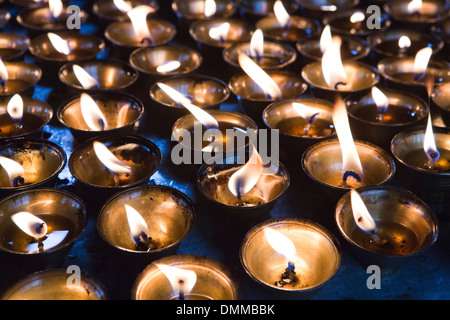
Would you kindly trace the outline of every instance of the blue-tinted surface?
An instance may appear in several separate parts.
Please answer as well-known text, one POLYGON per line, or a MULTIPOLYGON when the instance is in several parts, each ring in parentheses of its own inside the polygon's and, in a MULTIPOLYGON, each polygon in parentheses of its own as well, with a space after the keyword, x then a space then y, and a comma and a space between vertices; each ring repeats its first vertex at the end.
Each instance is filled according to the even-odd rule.
MULTIPOLYGON (((368 290, 366 282, 369 275, 358 263, 348 249, 345 242, 339 235, 333 222, 333 212, 334 204, 315 192, 300 166, 300 155, 292 156, 282 152, 282 161, 288 168, 291 178, 290 188, 278 201, 271 214, 271 218, 293 217, 304 218, 319 222, 329 229, 338 239, 342 247, 342 261, 338 273, 313 299, 450 299, 450 256, 449 217, 440 217, 440 233, 437 243, 422 255, 415 257, 394 275, 382 279, 380 290, 368 290)), ((151 178, 149 183, 173 187, 185 193, 196 205, 197 219, 192 231, 177 250, 176 254, 199 254, 216 259, 228 267, 239 286, 242 299, 277 299, 277 296, 270 295, 255 284, 245 273, 239 261, 239 247, 246 228, 240 228, 239 223, 220 220, 215 217, 214 209, 205 204, 199 196, 195 183, 195 172, 173 167, 169 164, 170 150, 170 125, 162 115, 155 115, 152 103, 148 99, 145 103, 146 118, 140 123, 136 133, 155 142, 162 151, 163 159, 161 167, 151 178)), ((149 261, 142 263, 129 257, 124 258, 118 252, 107 246, 103 240, 99 238, 96 228, 96 215, 106 199, 94 194, 85 195, 80 187, 75 182, 66 165, 55 187, 70 191, 81 196, 88 206, 89 223, 85 231, 65 258, 64 266, 77 265, 85 272, 100 280, 104 285, 112 299, 129 299, 132 285, 137 275, 149 261)), ((55 119, 45 130, 43 136, 61 146, 69 157, 76 144, 68 130, 60 126, 55 119)), ((50 85, 39 85, 33 97, 51 102, 70 97, 66 90, 56 90, 50 85)), ((4 272, 0 272, 0 290, 24 276, 19 268, 3 268, 4 272)), ((224 64, 219 56, 209 58, 218 62, 203 69, 198 72, 222 78, 226 77, 221 70, 224 64)), ((223 109, 242 112, 232 96, 222 107, 223 109)), ((149 89, 150 83, 140 83, 139 87, 144 93, 149 89)), ((99 31, 95 22, 86 29, 93 32, 99 31)), ((185 42, 180 33, 176 41, 192 46, 192 42, 185 42)), ((12 22, 9 28, 23 32, 12 22)), ((102 57, 110 57, 109 50, 103 53, 102 57)), ((26 55, 25 60, 33 62, 32 56, 26 55)), ((54 109, 59 106, 55 102, 54 109)))

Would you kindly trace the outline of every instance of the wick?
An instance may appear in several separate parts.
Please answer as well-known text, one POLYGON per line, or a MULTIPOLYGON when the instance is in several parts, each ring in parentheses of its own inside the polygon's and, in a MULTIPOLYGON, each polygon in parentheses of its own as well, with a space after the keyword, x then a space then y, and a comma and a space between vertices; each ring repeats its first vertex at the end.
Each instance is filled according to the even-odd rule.
POLYGON ((416 11, 412 13, 412 16, 417 16, 415 17, 420 18, 422 14, 421 13, 420 11, 416 11))
POLYGON ((180 286, 179 293, 179 300, 185 300, 185 297, 183 289, 184 284, 184 280, 180 279, 178 282, 179 286, 180 286))
POLYGON ((291 284, 296 282, 299 280, 298 279, 294 270, 295 270, 295 266, 293 262, 289 261, 288 264, 288 265, 284 272, 282 273, 281 278, 280 280, 275 282, 275 285, 279 287, 282 287, 287 284, 291 284))
POLYGON ((312 128, 312 124, 319 113, 318 111, 317 113, 313 114, 308 121, 308 124, 304 130, 307 132, 305 133, 309 133, 309 132, 312 128))
POLYGON ((416 74, 418 73, 414 74, 414 76, 413 77, 415 81, 416 81, 420 80, 424 78, 426 74, 426 72, 422 72, 424 73, 416 74))
POLYGON ((355 182, 359 184, 363 181, 362 180, 359 174, 353 171, 348 170, 350 171, 345 171, 344 176, 343 174, 343 179, 344 185, 347 185, 352 182, 355 182), (348 181, 350 177, 351 181, 348 181), (355 180, 357 181, 354 181, 355 180))
POLYGON ((6 81, 2 78, 0 78, 0 85, 2 89, 2 93, 3 92, 5 91, 6 81))
POLYGON ((388 242, 388 240, 386 239, 382 239, 377 235, 375 231, 371 232, 370 232, 372 239, 375 244, 379 246, 383 246, 387 244, 388 242))
POLYGON ((339 90, 339 86, 343 85, 342 86, 348 85, 346 84, 348 83, 341 81, 339 82, 337 82, 334 87, 335 90, 339 90))
POLYGON ((35 231, 40 234, 41 233, 43 228, 44 228, 45 224, 46 223, 42 223, 38 225, 37 224, 35 231))
POLYGON ((244 205, 244 201, 243 203, 242 196, 240 190, 240 188, 241 182, 238 182, 237 185, 237 192, 238 206, 243 207, 244 205))
POLYGON ((23 177, 19 176, 18 176, 14 178, 12 182, 13 187, 17 187, 21 186, 25 184, 25 181, 23 177))
POLYGON ((140 42, 142 45, 146 45, 149 46, 153 44, 153 40, 148 37, 143 38, 140 42))
POLYGON ((133 238, 135 242, 136 243, 135 248, 137 251, 150 251, 156 247, 152 242, 152 238, 147 236, 147 235, 145 232, 141 231, 141 233, 133 238))

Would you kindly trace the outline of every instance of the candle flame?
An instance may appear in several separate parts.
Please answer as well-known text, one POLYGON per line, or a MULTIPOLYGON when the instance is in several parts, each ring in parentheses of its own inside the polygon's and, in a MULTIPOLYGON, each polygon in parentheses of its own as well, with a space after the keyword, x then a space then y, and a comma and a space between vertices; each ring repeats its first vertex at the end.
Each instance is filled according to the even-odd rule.
POLYGON ((103 131, 108 129, 107 121, 104 115, 99 108, 97 104, 91 96, 85 93, 82 93, 80 99, 80 105, 83 118, 86 124, 91 130, 96 131, 103 131))
POLYGON ((341 148, 342 152, 343 164, 344 180, 346 180, 346 174, 351 173, 354 178, 360 183, 363 179, 363 169, 352 135, 349 123, 347 111, 344 103, 340 98, 336 103, 334 108, 332 117, 335 128, 341 148))
POLYGON ((265 228, 264 233, 267 240, 271 247, 277 252, 283 255, 286 259, 288 264, 294 264, 296 259, 296 249, 294 243, 290 239, 280 232, 272 228, 265 228))
POLYGON ((363 12, 361 11, 356 11, 351 15, 350 20, 351 23, 356 23, 361 22, 365 20, 365 16, 363 12))
POLYGON ((337 9, 338 8, 334 5, 328 4, 326 5, 322 5, 320 6, 320 10, 324 11, 333 12, 331 11, 336 11, 337 9))
POLYGON ((376 224, 369 212, 362 199, 358 192, 354 188, 351 191, 351 205, 354 218, 355 222, 359 228, 366 232, 372 233, 376 233, 376 228, 377 230, 376 224))
POLYGON ((323 30, 320 37, 319 46, 322 53, 324 53, 330 46, 332 42, 332 38, 331 29, 329 25, 326 25, 323 30))
POLYGON ((162 73, 168 73, 178 69, 181 65, 182 64, 178 61, 169 61, 157 67, 157 72, 162 73))
POLYGON ((213 0, 205 0, 204 5, 205 5, 204 12, 205 17, 208 18, 212 17, 216 12, 217 10, 216 2, 213 0))
POLYGON ((420 11, 421 7, 422 9, 423 3, 422 5, 422 0, 413 0, 409 2, 407 6, 407 12, 410 13, 414 13, 420 11))
POLYGON ((379 113, 385 113, 387 110, 389 105, 389 101, 387 96, 379 89, 376 87, 372 87, 371 93, 372 95, 372 97, 377 107, 379 113))
POLYGON ((230 23, 226 22, 218 26, 210 28, 209 32, 209 36, 214 40, 224 42, 227 38, 228 33, 230 28, 230 23))
POLYGON ((436 161, 440 158, 440 154, 435 142, 432 123, 431 114, 430 112, 429 114, 427 123, 427 127, 425 133, 423 147, 424 150, 426 155, 430 161, 436 161))
POLYGON ((414 60, 414 64, 413 68, 414 72, 415 73, 420 75, 425 73, 427 69, 429 61, 433 52, 432 48, 428 47, 425 47, 418 51, 416 55, 414 60))
POLYGON ((54 33, 47 33, 47 35, 49 38, 51 43, 55 50, 64 55, 69 55, 71 52, 70 46, 68 41, 62 38, 58 35, 54 33))
POLYGON ((13 160, 3 156, 0 156, 0 166, 3 167, 7 174, 10 182, 11 187, 15 187, 18 185, 17 184, 16 180, 20 178, 24 179, 25 175, 25 173, 23 167, 17 162, 13 160))
POLYGON ((94 151, 99 160, 114 174, 128 174, 132 172, 131 167, 119 159, 102 143, 98 141, 94 141, 93 144, 94 151))
POLYGON ((168 85, 161 83, 156 84, 176 103, 188 109, 191 113, 201 124, 207 128, 218 128, 219 124, 217 120, 205 111, 191 103, 191 101, 182 94, 168 85))
POLYGON ((139 212, 134 208, 126 204, 125 203, 125 208, 129 227, 130 231, 130 237, 135 244, 138 244, 142 241, 138 240, 142 237, 147 238, 150 233, 149 229, 145 220, 139 212))
POLYGON ((153 44, 154 40, 148 27, 147 18, 149 14, 154 12, 154 10, 151 6, 143 5, 139 5, 128 11, 127 14, 131 21, 133 28, 135 34, 139 41, 143 42, 144 41, 149 39, 153 44))
POLYGON ((245 165, 244 165, 231 176, 228 182, 228 187, 231 193, 235 196, 239 198, 243 195, 248 193, 256 184, 260 178, 262 174, 263 170, 263 165, 262 160, 255 147, 253 145, 251 157, 245 165))
POLYGON ((294 102, 293 104, 292 102, 292 106, 297 113, 303 118, 306 120, 308 120, 312 119, 317 116, 320 112, 319 113, 318 109, 313 108, 301 103, 294 102))
POLYGON ((341 45, 342 41, 340 37, 334 36, 332 39, 331 44, 329 45, 324 53, 321 61, 322 71, 325 81, 330 88, 338 89, 338 84, 346 84, 348 80, 347 75, 344 68, 341 57, 341 45))
POLYGON ((281 98, 282 94, 280 89, 273 79, 260 67, 250 58, 244 53, 240 53, 238 57, 239 65, 244 71, 264 92, 267 95, 272 99, 276 99, 281 98))
POLYGON ((15 121, 19 121, 23 118, 24 103, 22 98, 19 94, 15 94, 9 101, 7 107, 7 111, 11 118, 15 121))
POLYGON ((48 229, 47 225, 43 220, 28 212, 20 212, 10 216, 13 221, 20 229, 31 237, 39 239, 43 237, 47 234, 48 229))
POLYGON ((7 81, 9 79, 9 75, 6 67, 1 58, 0 56, 0 77, 3 81, 7 81))
POLYGON ((166 265, 156 264, 156 265, 165 275, 169 281, 173 290, 174 295, 180 297, 189 295, 194 287, 197 280, 197 276, 195 272, 190 270, 187 270, 166 265))
POLYGON ((61 0, 49 0, 49 9, 51 14, 53 18, 57 19, 62 15, 64 7, 63 8, 63 4, 61 0))
POLYGON ((264 54, 264 37, 263 33, 261 29, 257 29, 253 34, 251 39, 250 46, 250 56, 255 57, 262 57, 264 54))
POLYGON ((113 0, 114 5, 118 8, 121 12, 126 14, 127 13, 132 9, 132 6, 123 0, 113 0))
POLYGON ((409 37, 404 35, 399 38, 398 44, 399 48, 403 49, 408 48, 411 46, 411 41, 409 37))
POLYGON ((285 27, 289 24, 290 18, 289 14, 286 10, 282 2, 283 1, 278 0, 276 1, 275 1, 273 10, 276 17, 281 26, 285 27))
POLYGON ((76 77, 84 89, 91 89, 97 87, 99 87, 99 82, 84 69, 78 65, 73 65, 73 70, 76 77))

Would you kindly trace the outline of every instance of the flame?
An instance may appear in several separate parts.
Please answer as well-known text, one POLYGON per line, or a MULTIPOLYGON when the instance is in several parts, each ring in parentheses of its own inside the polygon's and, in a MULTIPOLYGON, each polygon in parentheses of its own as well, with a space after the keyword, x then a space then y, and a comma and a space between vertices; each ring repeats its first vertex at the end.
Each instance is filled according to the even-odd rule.
POLYGON ((363 12, 361 11, 356 11, 351 15, 350 20, 351 23, 356 23, 361 22, 365 20, 365 16, 363 12))
POLYGON ((429 61, 433 52, 432 48, 428 47, 425 47, 418 51, 415 57, 414 61, 414 65, 413 67, 414 73, 419 74, 423 74, 426 72, 429 61))
POLYGON ((379 113, 385 113, 387 110, 389 105, 389 101, 387 97, 381 90, 376 87, 372 87, 371 93, 372 95, 373 100, 374 100, 377 107, 379 113))
POLYGON ((275 1, 273 10, 276 17, 281 26, 285 27, 289 24, 290 20, 290 18, 289 14, 286 10, 283 4, 280 0, 276 0, 278 1, 275 1))
POLYGON ((250 58, 244 53, 239 53, 238 59, 240 66, 249 77, 263 90, 265 94, 269 95, 270 98, 273 99, 281 98, 282 94, 280 89, 273 79, 260 67, 250 58))
POLYGON ((296 259, 296 249, 294 243, 287 237, 280 232, 274 229, 270 228, 265 228, 264 233, 267 240, 271 247, 277 252, 285 256, 286 260, 287 260, 288 264, 294 264, 296 259))
POLYGON ((422 9, 423 3, 422 5, 422 0, 413 0, 409 2, 407 6, 407 12, 410 13, 414 13, 420 11, 421 7, 422 9))
POLYGON ((332 88, 338 89, 338 84, 343 83, 348 83, 347 75, 344 68, 341 57, 341 49, 340 49, 342 41, 340 37, 334 36, 332 39, 331 43, 327 48, 323 55, 321 62, 323 76, 328 86, 332 88))
POLYGON ((53 47, 60 53, 65 55, 69 55, 71 52, 70 45, 69 47, 69 42, 66 40, 65 40, 56 34, 52 33, 49 33, 47 34, 53 47))
POLYGON ((409 37, 404 35, 399 38, 398 44, 399 48, 403 49, 408 48, 411 46, 411 41, 409 37))
POLYGON ((322 5, 320 6, 320 10, 324 11, 328 11, 329 12, 336 11, 337 9, 338 8, 334 5, 328 4, 326 5, 322 5))
POLYGON ((94 151, 99 160, 112 172, 115 174, 119 174, 121 173, 128 174, 132 171, 130 166, 125 163, 117 158, 103 143, 96 141, 93 142, 94 151))
POLYGON ((63 8, 63 4, 61 0, 49 0, 49 9, 53 18, 57 19, 58 18, 62 15, 64 7, 63 8))
POLYGON ((139 41, 150 40, 148 41, 154 42, 153 38, 148 27, 147 18, 148 14, 153 13, 154 9, 150 6, 144 5, 139 5, 128 11, 127 14, 131 21, 135 34, 139 41))
POLYGON ((93 77, 84 69, 78 65, 73 65, 73 70, 76 77, 84 89, 90 89, 95 87, 99 87, 99 84, 97 80, 93 77))
POLYGON ((11 159, 1 156, 0 157, 0 166, 2 166, 6 172, 9 178, 10 184, 12 187, 16 186, 15 180, 20 177, 24 178, 25 177, 25 173, 23 167, 17 162, 11 159))
POLYGON ((28 212, 20 212, 11 216, 11 218, 16 225, 24 232, 30 236, 34 238, 40 239, 46 235, 48 230, 47 224, 41 219, 28 212))
POLYGON ((169 61, 157 67, 157 72, 164 73, 172 72, 173 71, 177 69, 181 66, 181 63, 178 61, 169 61))
POLYGON ((190 270, 187 270, 166 265, 156 264, 156 265, 165 275, 169 281, 172 287, 174 295, 178 295, 180 298, 190 294, 190 293, 194 287, 197 280, 197 276, 195 272, 190 270))
POLYGON ((204 12, 204 16, 207 18, 211 17, 215 14, 217 9, 216 2, 213 0, 205 0, 204 4, 205 4, 204 12))
POLYGON ((130 237, 133 241, 134 243, 139 244, 139 238, 144 236, 145 237, 149 237, 147 236, 151 233, 150 232, 146 223, 144 219, 137 210, 130 206, 126 204, 125 205, 126 213, 129 227, 130 231, 130 237))
POLYGON ((216 119, 202 109, 192 104, 190 100, 176 90, 165 84, 161 83, 156 84, 176 103, 184 107, 189 110, 198 121, 203 125, 208 128, 218 128, 219 125, 216 119))
POLYGON ((295 102, 291 104, 293 105, 292 106, 297 113, 303 118, 306 120, 310 119, 318 115, 320 112, 316 109, 300 103, 295 102))
POLYGON ((7 81, 9 79, 9 75, 6 67, 1 58, 0 56, 0 77, 3 81, 7 81))
POLYGON ((252 154, 248 162, 244 165, 231 176, 228 182, 228 187, 232 194, 239 198, 243 195, 249 192, 256 184, 260 178, 262 174, 263 169, 263 165, 262 160, 255 147, 253 146, 252 150, 252 154))
POLYGON ((15 94, 10 100, 8 103, 7 107, 7 111, 11 118, 15 121, 19 121, 23 118, 24 103, 22 98, 19 94, 15 94))
POLYGON ((358 192, 354 188, 351 191, 351 205, 354 218, 355 222, 359 228, 366 232, 376 233, 376 226, 375 222, 369 212, 358 192))
POLYGON ((324 53, 330 46, 332 42, 332 38, 331 29, 329 25, 326 25, 323 30, 320 37, 319 46, 322 53, 324 53))
POLYGON ((251 39, 250 46, 250 55, 253 57, 262 57, 264 54, 264 37, 263 33, 261 29, 257 29, 253 34, 251 39))
POLYGON ((363 178, 363 171, 361 163, 352 135, 350 127, 346 108, 344 103, 342 100, 338 100, 335 105, 332 117, 335 128, 341 148, 342 152, 343 163, 344 181, 345 179, 345 174, 350 172, 356 174, 361 182, 363 178))
POLYGON ((436 161, 440 158, 440 154, 435 142, 432 124, 431 113, 429 113, 426 131, 425 132, 423 147, 424 150, 426 155, 430 161, 436 161))
POLYGON ((230 23, 226 22, 218 26, 210 28, 209 32, 209 36, 214 40, 223 42, 227 39, 227 35, 229 31, 230 27, 230 23))
POLYGON ((118 8, 121 12, 126 14, 127 13, 131 10, 132 10, 132 6, 123 0, 113 0, 114 5, 118 8))
POLYGON ((103 131, 108 129, 107 121, 104 115, 99 108, 97 104, 90 95, 86 94, 87 93, 82 93, 80 99, 80 105, 83 118, 85 122, 90 129, 94 131, 103 131))

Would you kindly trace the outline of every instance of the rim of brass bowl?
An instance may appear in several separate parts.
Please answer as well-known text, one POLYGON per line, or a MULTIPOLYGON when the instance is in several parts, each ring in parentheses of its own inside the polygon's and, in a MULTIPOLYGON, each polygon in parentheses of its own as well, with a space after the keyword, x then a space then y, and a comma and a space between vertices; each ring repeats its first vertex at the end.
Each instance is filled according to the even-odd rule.
POLYGON ((174 188, 168 186, 158 185, 147 185, 145 186, 136 186, 119 192, 114 195, 108 199, 102 207, 97 218, 97 224, 96 224, 98 233, 104 241, 114 248, 116 248, 122 251, 127 252, 139 254, 156 254, 168 251, 174 247, 180 244, 189 234, 192 230, 195 224, 197 214, 195 206, 193 202, 187 195, 180 191, 174 188), (141 190, 146 191, 151 189, 160 190, 164 191, 173 196, 178 196, 177 200, 181 199, 187 204, 187 208, 190 210, 191 214, 189 221, 188 220, 189 224, 185 231, 184 235, 176 241, 165 247, 156 250, 146 251, 139 251, 125 248, 120 246, 116 246, 111 243, 109 239, 105 236, 100 227, 102 223, 100 223, 103 218, 107 208, 109 205, 119 198, 124 196, 135 192, 141 190))
MULTIPOLYGON (((22 97, 24 104, 24 114, 27 114, 26 107, 33 107, 37 106, 42 108, 42 110, 39 114, 40 119, 44 122, 38 127, 32 130, 11 136, 5 137, 0 137, 0 142, 5 140, 23 137, 36 133, 42 130, 45 126, 49 124, 52 119, 54 114, 52 106, 45 102, 38 99, 31 98, 27 97, 22 97), (31 105, 27 105, 28 100, 31 105)), ((6 109, 7 104, 11 97, 0 97, 0 104, 4 103, 6 109)), ((34 114, 38 113, 38 112, 34 113, 28 113, 30 114, 34 114)), ((1 105, 0 108, 1 110, 1 105)))
MULTIPOLYGON (((434 236, 430 243, 425 247, 406 255, 388 255, 389 258, 394 258, 402 259, 400 258, 415 256, 422 253, 425 250, 431 245, 435 243, 438 237, 439 230, 438 219, 434 212, 430 208, 427 204, 413 193, 405 189, 392 186, 369 186, 365 187, 355 189, 360 193, 360 194, 363 199, 365 192, 369 192, 384 191, 389 194, 394 193, 394 192, 405 196, 414 201, 428 212, 429 216, 426 220, 430 219, 433 221, 434 229, 434 236)), ((343 206, 350 201, 350 191, 341 197, 338 201, 335 208, 334 217, 335 223, 338 228, 340 233, 349 243, 366 252, 369 252, 374 255, 383 256, 379 253, 367 249, 356 242, 344 231, 342 225, 339 221, 341 211, 343 206)))
POLYGON ((80 100, 80 96, 75 96, 68 99, 64 102, 60 106, 57 111, 57 119, 61 124, 69 129, 79 133, 94 134, 113 134, 117 132, 133 126, 141 119, 144 113, 144 105, 139 99, 132 95, 124 92, 109 92, 107 93, 99 92, 90 95, 94 100, 97 98, 100 100, 115 99, 113 98, 121 99, 129 101, 133 103, 133 109, 138 111, 138 115, 133 121, 126 124, 122 126, 102 131, 96 131, 85 129, 76 128, 71 126, 65 122, 63 116, 65 111, 73 104, 80 100))
MULTIPOLYGON (((130 65, 135 69, 144 74, 160 76, 166 76, 188 74, 195 71, 202 65, 203 59, 202 55, 197 51, 189 47, 182 45, 164 45, 160 46, 152 47, 147 47, 139 48, 135 50, 130 54, 129 61, 130 65), (187 53, 190 57, 191 66, 188 67, 181 71, 177 70, 179 69, 166 73, 161 73, 156 71, 156 68, 152 71, 143 67, 141 62, 140 64, 136 58, 143 54, 156 52, 165 50, 174 52, 174 53, 182 55, 183 53, 187 53)), ((149 63, 154 63, 149 58, 149 63)))
MULTIPOLYGON (((402 22, 412 22, 407 19, 401 15, 397 15, 396 9, 399 8, 407 7, 407 4, 410 3, 410 0, 392 0, 394 1, 389 1, 383 5, 383 9, 392 19, 401 21, 402 22)), ((442 3, 443 7, 438 11, 445 14, 441 15, 440 14, 433 18, 430 18, 424 21, 418 21, 415 23, 422 24, 433 24, 442 21, 446 19, 450 16, 450 2, 443 0, 444 1, 434 0, 426 0, 429 2, 438 3, 442 3)))
POLYGON ((129 87, 133 84, 138 80, 138 73, 132 66, 125 62, 120 60, 114 59, 99 59, 95 60, 90 60, 78 62, 69 62, 65 64, 59 69, 58 73, 58 77, 61 82, 66 85, 75 89, 83 91, 112 91, 123 90, 129 87), (129 79, 121 85, 114 86, 110 87, 104 87, 88 89, 83 88, 74 74, 73 78, 78 81, 75 83, 68 81, 69 76, 73 74, 72 69, 74 65, 78 65, 84 69, 90 66, 110 66, 114 68, 121 69, 124 73, 129 79))
MULTIPOLYGON (((334 106, 330 101, 318 98, 299 98, 297 99, 291 99, 279 101, 274 102, 268 105, 264 110, 262 114, 262 118, 265 125, 270 129, 277 129, 273 125, 269 123, 267 119, 268 117, 268 113, 273 109, 275 109, 281 105, 286 104, 298 102, 298 103, 307 102, 317 103, 328 107, 331 114, 334 106)), ((319 141, 325 139, 336 136, 336 133, 333 129, 331 134, 324 136, 313 137, 309 136, 298 136, 287 133, 279 130, 279 134, 295 138, 308 140, 312 141, 317 140, 319 141)))
MULTIPOLYGON (((45 286, 45 279, 52 278, 61 278, 61 283, 67 283, 68 274, 66 269, 62 269, 50 268, 52 269, 41 270, 33 273, 27 276, 21 280, 15 283, 7 289, 3 295, 4 296, 0 296, 0 300, 8 300, 12 297, 17 293, 23 292, 23 289, 29 288, 32 290, 33 287, 30 288, 30 285, 34 283, 38 286, 45 286)), ((81 276, 83 287, 88 292, 95 292, 95 295, 101 300, 108 300, 108 294, 105 286, 99 281, 97 279, 86 273, 82 273, 81 276)))
MULTIPOLYGON (((113 0, 96 0, 92 7, 92 12, 97 16, 102 19, 113 21, 127 20, 128 16, 120 11, 114 4, 113 0), (103 13, 105 12, 100 9, 105 8, 101 6, 106 6, 110 11, 111 14, 103 13), (113 14, 114 11, 119 14, 113 14)), ((152 7, 156 11, 149 14, 156 14, 159 10, 159 3, 155 0, 134 0, 132 1, 128 0, 127 2, 138 5, 147 5, 152 7)))
MULTIPOLYGON (((25 190, 10 195, 0 199, 0 206, 4 203, 8 201, 13 201, 12 199, 20 197, 27 194, 33 195, 39 193, 53 193, 58 194, 65 198, 69 198, 79 205, 80 209, 79 213, 80 220, 81 223, 76 233, 69 242, 68 241, 62 245, 37 254, 40 256, 50 255, 54 253, 70 246, 74 244, 87 227, 88 222, 88 218, 86 204, 81 198, 74 194, 65 190, 49 188, 37 188, 35 189, 25 190)), ((13 251, 0 247, 0 252, 6 252, 12 254, 16 256, 30 256, 29 253, 13 251)))
POLYGON ((37 36, 30 41, 29 52, 35 57, 44 61, 59 62, 66 63, 70 61, 82 61, 87 60, 94 59, 102 52, 106 49, 106 45, 104 40, 94 35, 84 34, 68 30, 70 31, 58 31, 54 33, 63 38, 79 40, 83 40, 87 43, 91 44, 92 48, 97 49, 92 51, 92 53, 87 54, 83 54, 83 56, 76 59, 70 60, 66 59, 63 54, 59 57, 49 57, 45 55, 41 54, 43 47, 52 47, 51 43, 46 33, 37 36), (45 46, 42 45, 44 42, 45 46))
POLYGON ((24 55, 28 51, 30 44, 30 40, 28 36, 23 34, 19 34, 11 32, 0 32, 0 40, 2 43, 1 49, 7 49, 11 48, 11 45, 14 44, 16 45, 12 49, 17 49, 17 53, 6 57, 2 57, 2 60, 7 61, 13 60, 18 58, 24 55))
POLYGON ((143 137, 134 135, 126 135, 115 134, 111 135, 108 135, 96 137, 88 140, 80 144, 72 153, 68 162, 69 170, 75 179, 82 184, 88 187, 104 190, 118 190, 133 187, 149 180, 152 175, 160 168, 162 161, 162 154, 158 146, 152 141, 143 137), (82 151, 93 143, 93 141, 108 142, 112 142, 116 140, 120 140, 134 142, 134 143, 148 147, 153 156, 154 162, 154 166, 152 170, 148 172, 145 176, 138 180, 125 185, 115 186, 106 186, 96 185, 81 179, 73 168, 75 158, 82 151))
POLYGON ((289 293, 298 294, 305 294, 319 289, 323 287, 333 279, 337 274, 342 263, 342 249, 340 244, 336 237, 327 229, 318 223, 311 220, 300 218, 275 218, 263 222, 251 228, 246 235, 245 235, 239 250, 239 256, 241 264, 247 274, 252 279, 263 286, 289 293), (300 288, 296 290, 291 290, 281 287, 281 288, 262 281, 255 276, 244 261, 244 246, 250 238, 259 232, 262 232, 265 226, 270 227, 271 225, 284 224, 290 224, 308 225, 310 228, 320 232, 322 236, 328 240, 336 253, 336 258, 337 258, 333 274, 321 283, 307 288, 300 288))
MULTIPOLYGON (((345 191, 351 189, 348 187, 343 187, 332 185, 320 180, 312 175, 306 167, 305 163, 308 155, 313 151, 327 144, 335 144, 339 145, 339 141, 336 137, 336 139, 330 139, 316 143, 310 147, 302 154, 301 159, 301 166, 306 175, 312 180, 318 183, 322 186, 335 190, 345 191)), ((389 174, 384 180, 379 182, 378 185, 384 184, 391 180, 394 176, 396 171, 396 166, 393 157, 388 152, 374 144, 367 141, 365 141, 354 139, 354 142, 356 146, 360 145, 372 148, 379 154, 383 156, 385 160, 389 163, 389 174)))
POLYGON ((35 144, 40 145, 45 145, 51 149, 58 155, 60 162, 58 166, 55 170, 50 176, 43 180, 34 184, 17 187, 1 187, 0 190, 5 191, 11 191, 18 192, 22 190, 27 190, 45 185, 47 183, 51 180, 55 178, 61 173, 65 166, 67 162, 67 156, 63 148, 52 142, 48 140, 36 138, 25 138, 21 138, 15 139, 5 141, 0 148, 0 151, 10 146, 14 147, 17 143, 19 148, 27 143, 35 144))

